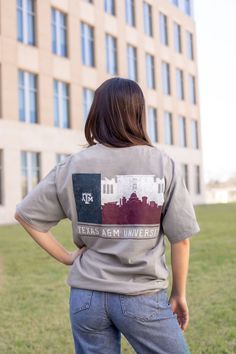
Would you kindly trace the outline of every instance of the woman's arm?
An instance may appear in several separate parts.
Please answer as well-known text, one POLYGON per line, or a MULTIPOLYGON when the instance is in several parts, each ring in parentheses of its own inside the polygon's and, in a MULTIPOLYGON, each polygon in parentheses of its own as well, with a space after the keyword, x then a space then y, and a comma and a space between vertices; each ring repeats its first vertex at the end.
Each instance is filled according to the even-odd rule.
POLYGON ((187 304, 186 299, 186 289, 187 279, 189 260, 190 242, 188 238, 181 241, 171 244, 171 255, 172 277, 172 288, 170 297, 169 301, 172 307, 173 312, 177 314, 177 318, 182 330, 184 330, 187 328, 189 320, 189 313, 187 304))
POLYGON ((72 252, 67 251, 54 237, 51 232, 40 232, 34 229, 27 223, 16 213, 15 215, 15 219, 21 224, 28 233, 43 249, 60 262, 66 265, 72 265, 76 257, 80 255, 86 248, 87 247, 83 247, 72 252))

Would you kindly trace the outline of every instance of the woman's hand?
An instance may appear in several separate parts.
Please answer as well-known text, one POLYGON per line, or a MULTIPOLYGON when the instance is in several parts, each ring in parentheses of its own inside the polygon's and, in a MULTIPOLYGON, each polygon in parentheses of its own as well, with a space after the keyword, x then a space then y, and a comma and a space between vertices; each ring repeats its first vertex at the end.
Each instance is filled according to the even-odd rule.
POLYGON ((64 262, 64 264, 68 265, 72 265, 75 259, 84 252, 87 248, 86 246, 81 247, 83 248, 77 249, 74 251, 68 253, 68 260, 67 258, 64 262))
POLYGON ((187 302, 185 297, 181 297, 176 295, 171 295, 169 301, 169 302, 171 305, 173 313, 174 313, 177 315, 177 319, 182 330, 185 331, 188 325, 189 321, 189 312, 187 302))

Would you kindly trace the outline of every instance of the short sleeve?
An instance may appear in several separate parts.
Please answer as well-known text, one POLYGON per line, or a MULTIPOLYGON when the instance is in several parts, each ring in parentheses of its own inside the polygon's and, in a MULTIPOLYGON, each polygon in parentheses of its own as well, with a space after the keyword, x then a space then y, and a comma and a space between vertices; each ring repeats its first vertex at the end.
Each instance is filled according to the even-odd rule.
POLYGON ((21 202, 16 205, 16 211, 23 220, 31 226, 38 231, 43 232, 47 232, 50 228, 54 226, 62 219, 67 217, 60 202, 58 198, 56 183, 56 174, 57 166, 55 166, 26 196, 25 196, 21 202))
POLYGON ((167 237, 171 244, 180 241, 198 233, 200 230, 196 217, 193 205, 191 199, 190 195, 187 189, 179 166, 170 158, 169 158, 164 165, 164 170, 167 175, 166 181, 167 180, 166 186, 165 199, 163 207, 162 220, 162 229, 164 233, 167 237))

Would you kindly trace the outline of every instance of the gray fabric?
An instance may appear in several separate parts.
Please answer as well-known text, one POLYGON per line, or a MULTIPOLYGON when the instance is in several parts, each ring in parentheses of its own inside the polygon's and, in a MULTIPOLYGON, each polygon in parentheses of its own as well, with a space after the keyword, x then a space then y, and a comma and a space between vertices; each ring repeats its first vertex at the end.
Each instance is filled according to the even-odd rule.
POLYGON ((112 148, 97 144, 71 155, 54 167, 24 199, 16 205, 16 210, 22 218, 38 231, 46 232, 62 219, 67 218, 71 220, 74 243, 79 247, 86 245, 87 249, 82 255, 78 256, 69 270, 67 282, 69 286, 112 292, 128 294, 140 294, 168 287, 168 280, 169 270, 166 265, 165 256, 165 235, 171 243, 178 242, 199 232, 199 227, 190 198, 179 169, 170 157, 157 148, 143 145, 123 148, 112 148))

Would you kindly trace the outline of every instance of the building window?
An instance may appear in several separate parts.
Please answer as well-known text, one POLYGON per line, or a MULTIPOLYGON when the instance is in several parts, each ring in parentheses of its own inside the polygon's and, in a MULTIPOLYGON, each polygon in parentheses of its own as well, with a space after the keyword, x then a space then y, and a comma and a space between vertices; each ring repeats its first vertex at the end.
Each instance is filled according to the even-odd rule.
POLYGON ((174 23, 174 45, 176 52, 181 53, 182 51, 181 33, 181 26, 175 22, 174 23))
POLYGON ((83 105, 83 118, 84 122, 85 122, 88 116, 89 111, 93 100, 94 95, 94 91, 88 88, 83 88, 83 101, 82 99, 83 105))
POLYGON ((163 93, 166 95, 170 95, 171 93, 170 75, 170 67, 169 63, 163 62, 162 63, 162 77, 163 93))
POLYGON ((39 153, 35 152, 30 152, 22 151, 21 154, 21 186, 22 198, 23 198, 39 183, 40 177, 40 168, 39 153))
POLYGON ((145 1, 143 1, 143 11, 144 29, 144 33, 149 36, 153 36, 153 32, 152 17, 152 6, 148 3, 145 1))
POLYGON ((172 4, 178 7, 179 5, 179 0, 171 0, 172 4))
POLYGON ((192 142, 192 147, 193 149, 197 149, 199 148, 198 135, 198 122, 196 120, 192 120, 191 124, 191 128, 192 142))
POLYGON ((172 114, 169 112, 164 112, 164 120, 165 138, 165 144, 173 145, 173 129, 172 118, 172 114))
POLYGON ((189 59, 194 60, 194 56, 193 41, 193 34, 191 32, 187 31, 186 32, 187 51, 187 56, 189 59))
POLYGON ((160 13, 160 39, 162 44, 167 45, 168 45, 168 27, 167 16, 162 13, 160 13))
POLYGON ((186 164, 181 164, 182 171, 182 175, 187 189, 189 189, 189 180, 188 165, 186 164))
POLYGON ((84 65, 94 67, 95 65, 94 43, 94 28, 91 26, 83 22, 81 22, 81 44, 82 64, 84 65))
POLYGON ((37 78, 35 74, 28 72, 20 70, 18 72, 18 84, 19 106, 19 119, 21 122, 32 123, 37 123, 37 78))
POLYGON ((147 83, 147 87, 151 89, 155 89, 155 71, 154 60, 154 56, 150 54, 146 53, 146 71, 147 83))
POLYGON ((51 19, 52 39, 52 52, 60 56, 67 57, 68 53, 67 44, 67 15, 62 12, 53 8, 51 10, 51 19))
POLYGON ((104 0, 104 8, 105 12, 111 15, 115 16, 115 0, 104 0))
POLYGON ((185 147, 187 146, 186 133, 186 121, 185 117, 180 116, 178 120, 179 130, 179 144, 181 147, 185 147))
POLYGON ((128 44, 127 47, 128 66, 128 78, 135 81, 138 81, 138 77, 137 62, 137 49, 133 46, 128 44))
POLYGON ((176 71, 176 82, 177 98, 180 100, 184 100, 184 79, 183 70, 177 68, 176 71))
POLYGON ((148 131, 150 138, 152 142, 153 143, 159 142, 158 141, 158 135, 157 118, 157 112, 156 108, 152 107, 148 107, 148 131))
POLYGON ((4 204, 3 203, 3 152, 4 151, 0 150, 0 205, 4 204))
POLYGON ((35 0, 17 0, 17 40, 29 45, 34 45, 36 44, 35 23, 35 0))
POLYGON ((69 128, 69 85, 66 83, 61 81, 55 80, 54 81, 54 125, 55 127, 64 128, 69 128))
POLYGON ((191 5, 191 0, 184 0, 185 2, 185 13, 190 16, 191 16, 192 12, 191 5))
POLYGON ((59 163, 64 161, 68 156, 71 156, 69 154, 61 153, 57 153, 56 156, 56 164, 60 164, 59 163))
POLYGON ((83 0, 83 1, 88 3, 93 4, 93 0, 83 0))
POLYGON ((191 75, 189 75, 189 97, 190 101, 192 104, 196 104, 196 83, 195 76, 191 75))
POLYGON ((194 166, 195 170, 195 193, 197 194, 201 194, 201 183, 200 170, 200 166, 198 165, 196 165, 194 166))
POLYGON ((126 23, 131 26, 134 27, 135 27, 135 21, 136 23, 135 16, 135 0, 125 0, 126 14, 126 23))
POLYGON ((105 36, 106 54, 106 72, 112 75, 116 75, 118 72, 117 53, 117 39, 111 35, 107 34, 105 36))

